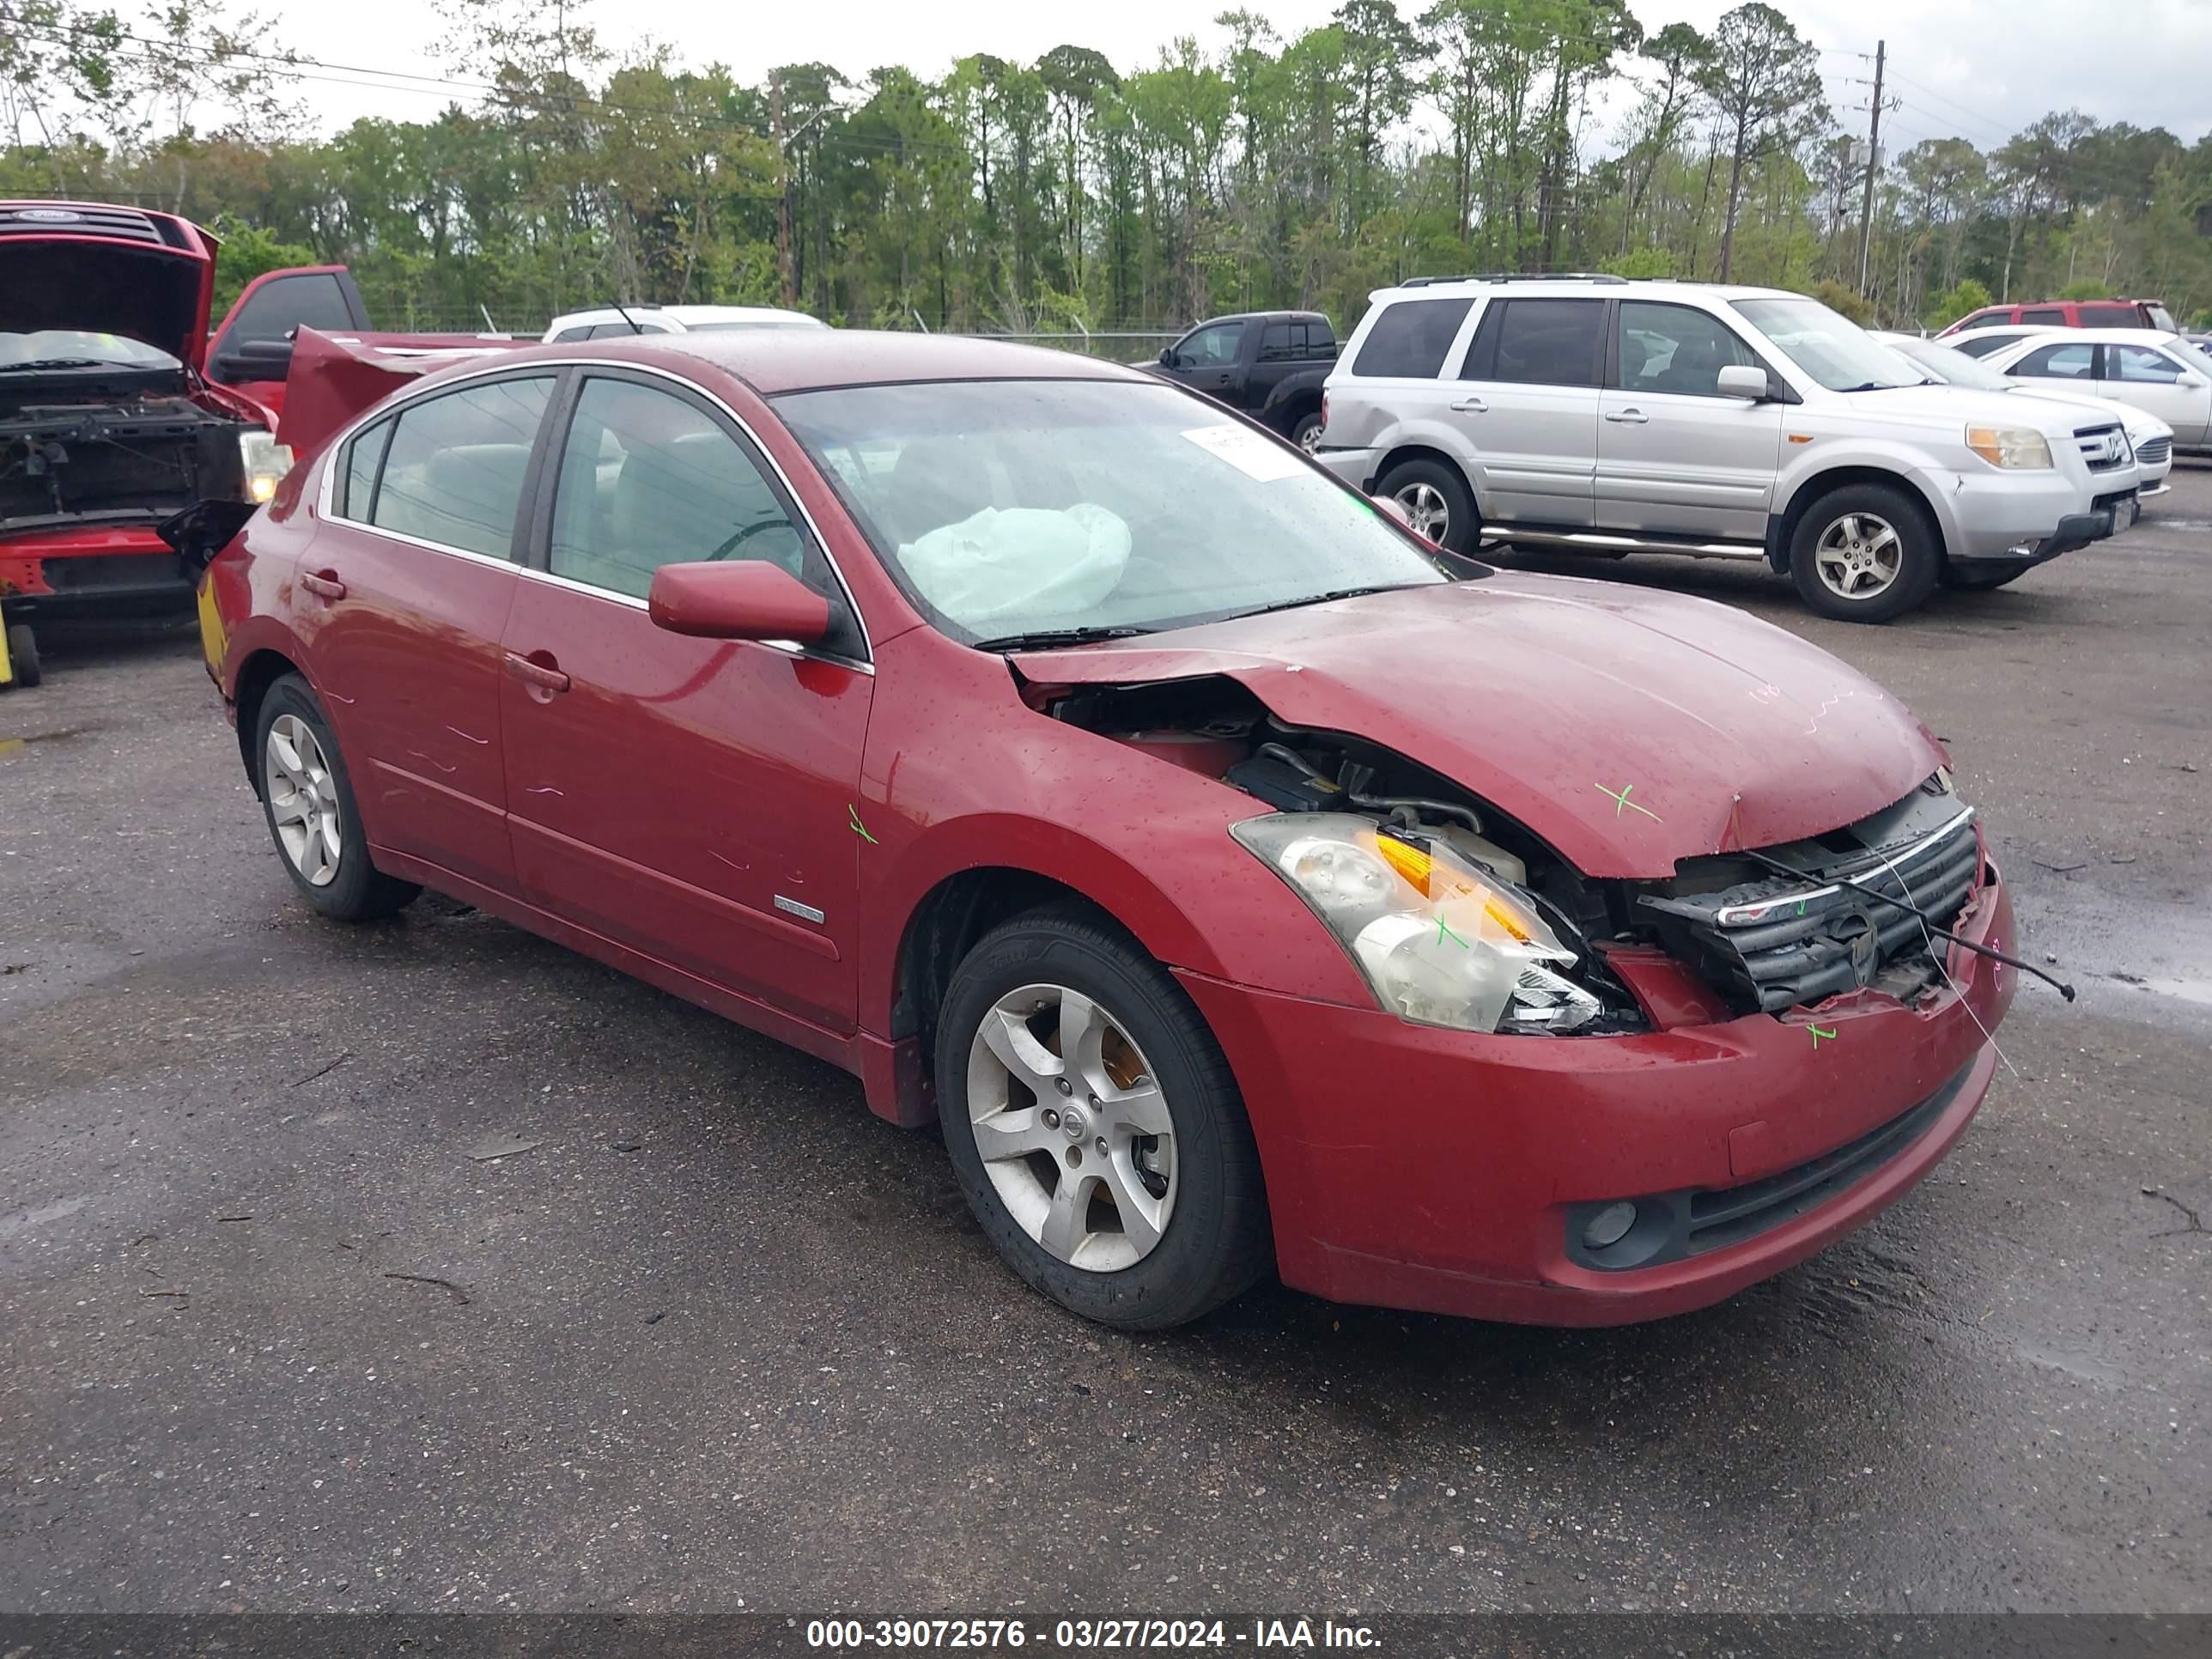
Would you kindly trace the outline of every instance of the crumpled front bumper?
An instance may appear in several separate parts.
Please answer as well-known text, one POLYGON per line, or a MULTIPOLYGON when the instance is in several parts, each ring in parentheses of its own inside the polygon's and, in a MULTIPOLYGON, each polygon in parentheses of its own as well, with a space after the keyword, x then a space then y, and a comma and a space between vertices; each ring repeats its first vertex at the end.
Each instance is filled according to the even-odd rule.
MULTIPOLYGON (((1333 1299, 1545 1325, 1628 1323, 1705 1306, 1801 1261, 1909 1191, 1955 1142, 1986 1093, 1996 1066, 1993 1034, 2012 999, 2014 969, 1948 946, 1948 983, 1909 1004, 1866 989, 1778 1016, 1717 1017, 1685 976, 1672 995, 1663 972, 1636 986, 1660 1029, 1632 1036, 1493 1036, 1413 1025, 1382 1012, 1272 994, 1187 972, 1178 974, 1234 1066, 1263 1159, 1280 1272, 1286 1283, 1333 1299), (1578 1236, 1595 1206, 1667 1195, 1747 1194, 1756 1182, 1787 1182, 1902 1121, 1897 1139, 1801 1203, 1764 1206, 1759 1226, 1625 1269, 1594 1264, 1578 1236)), ((2010 902, 1993 872, 1953 930, 2002 949, 2015 944, 2010 902)))

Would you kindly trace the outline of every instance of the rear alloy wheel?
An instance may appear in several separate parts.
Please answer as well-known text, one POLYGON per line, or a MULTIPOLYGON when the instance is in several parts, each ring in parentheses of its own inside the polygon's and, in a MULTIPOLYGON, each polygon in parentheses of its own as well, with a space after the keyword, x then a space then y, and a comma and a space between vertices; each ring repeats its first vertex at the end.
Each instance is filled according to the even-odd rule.
POLYGON ((1305 414, 1294 422, 1289 436, 1299 448, 1310 454, 1318 448, 1325 427, 1324 418, 1319 410, 1305 414))
POLYGON ((414 898, 420 888, 386 875, 374 867, 346 772, 322 708, 302 677, 289 673, 271 684, 263 697, 257 721, 258 778, 269 828, 289 876, 314 909, 334 921, 361 921, 391 915, 414 898))
POLYGON ((987 934, 956 969, 941 1011, 934 1054, 939 1111, 949 1156, 969 1206, 1001 1255, 1028 1284, 1074 1312, 1125 1329, 1162 1328, 1194 1320, 1248 1287, 1267 1267, 1269 1234, 1255 1148, 1226 1060, 1180 987, 1124 935, 1094 914, 1068 907, 1020 916, 987 934))
POLYGON ((1455 553, 1469 552, 1474 538, 1476 514, 1472 494, 1455 467, 1429 459, 1413 459, 1394 465, 1380 478, 1375 494, 1396 501, 1407 514, 1410 528, 1427 539, 1455 553))
POLYGON ((1885 485, 1846 485, 1815 502, 1799 522, 1793 541, 1790 564, 1792 579, 1808 607, 1834 619, 1868 623, 1883 623, 1921 605, 1935 587, 1941 567, 1935 534, 1920 509, 1899 492, 1885 485))

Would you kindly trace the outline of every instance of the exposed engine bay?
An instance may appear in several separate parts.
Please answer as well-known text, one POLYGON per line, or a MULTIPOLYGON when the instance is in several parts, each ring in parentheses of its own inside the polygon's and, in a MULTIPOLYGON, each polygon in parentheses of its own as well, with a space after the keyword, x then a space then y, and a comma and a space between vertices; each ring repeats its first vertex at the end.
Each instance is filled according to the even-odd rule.
POLYGON ((1478 1029, 1590 1035, 1648 1030, 1643 1009, 1606 961, 1606 951, 1623 946, 1658 947, 1693 972, 1735 1013, 1778 1012, 1867 987, 1910 1003, 1940 981, 1942 951, 1919 917, 1876 896, 1886 893, 1924 912, 1940 927, 1950 927, 1985 878, 1981 842, 1969 809, 1941 774, 1885 810, 1802 843, 1685 860, 1671 881, 1586 878, 1528 830, 1449 779, 1385 745, 1347 732, 1288 726, 1235 680, 1219 678, 1078 688, 1043 704, 1056 717, 1167 762, 1221 780, 1297 823, 1358 824, 1357 845, 1331 852, 1291 830, 1232 832, 1264 858, 1279 856, 1285 876, 1368 969, 1386 1005, 1423 1020, 1419 975, 1401 970, 1394 979, 1372 957, 1416 945, 1413 923, 1437 936, 1417 943, 1441 953, 1493 943, 1524 968, 1497 999, 1462 1006, 1461 1016, 1428 1022, 1467 1026, 1466 1006, 1480 1007, 1478 1029), (1366 848, 1434 903, 1409 920, 1349 907, 1340 926, 1330 908, 1351 883, 1376 881, 1358 856, 1366 848), (1494 939, 1468 933, 1468 917, 1494 939))
POLYGON ((107 366, 94 370, 58 369, 0 375, 0 534, 104 524, 153 525, 206 498, 247 499, 252 459, 242 440, 267 441, 261 428, 202 406, 188 393, 182 368, 107 366))

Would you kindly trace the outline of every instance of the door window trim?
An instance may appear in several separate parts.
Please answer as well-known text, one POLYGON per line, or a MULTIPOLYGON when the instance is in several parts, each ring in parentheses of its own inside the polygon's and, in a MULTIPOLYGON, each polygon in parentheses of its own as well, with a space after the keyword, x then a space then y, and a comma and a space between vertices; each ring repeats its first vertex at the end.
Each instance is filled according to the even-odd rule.
MULTIPOLYGON (((482 380, 553 370, 558 384, 546 410, 548 418, 568 407, 568 382, 580 370, 613 368, 665 381, 701 398, 744 436, 824 558, 860 632, 864 658, 771 641, 752 641, 784 654, 817 658, 873 676, 872 639, 863 611, 827 538, 782 465, 742 415, 711 390, 672 370, 619 359, 567 356, 484 365, 418 387, 406 389, 356 416, 341 429, 315 463, 322 467, 313 509, 319 519, 439 553, 511 569, 523 578, 551 583, 644 611, 645 602, 576 582, 530 565, 526 557, 498 557, 413 538, 332 511, 334 484, 342 470, 342 456, 362 430, 420 400, 482 380)), ((543 419, 525 485, 528 530, 535 532, 538 500, 551 419, 543 419)))

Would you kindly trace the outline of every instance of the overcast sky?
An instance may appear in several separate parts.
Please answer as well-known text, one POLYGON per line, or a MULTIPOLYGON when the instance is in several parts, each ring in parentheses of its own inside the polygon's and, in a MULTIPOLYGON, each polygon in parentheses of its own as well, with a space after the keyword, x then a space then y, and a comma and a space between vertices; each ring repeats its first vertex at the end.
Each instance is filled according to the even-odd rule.
MULTIPOLYGON (((2212 128, 2212 0, 2131 0, 2109 13, 2081 0, 1773 0, 1821 51, 1831 103, 1847 128, 1863 131, 1867 90, 1851 77, 1870 78, 1876 40, 1887 40, 1895 108, 1885 115, 1885 149, 1893 154, 1923 138, 1960 135, 1987 149, 2051 109, 2077 106, 2102 120, 2165 126, 2189 142, 2212 128)), ((630 19, 648 16, 651 33, 693 65, 720 60, 749 82, 779 63, 827 60, 856 78, 877 64, 902 64, 925 76, 940 75, 956 56, 982 51, 1026 62, 1061 42, 1095 46, 1124 70, 1149 65, 1164 42, 1230 1, 1130 0, 1079 10, 1018 0, 929 5, 909 0, 835 0, 828 5, 733 6, 712 0, 660 0, 647 9, 597 0, 587 13, 611 46, 629 48, 647 32, 630 19)), ((316 0, 263 0, 289 46, 323 62, 441 75, 433 45, 443 31, 430 0, 379 0, 369 10, 316 0)), ((422 119, 453 94, 307 82, 301 88, 329 125, 364 114, 422 119)), ((1648 32, 1680 18, 1708 29, 1733 0, 1630 0, 1648 32)), ((1327 19, 1334 0, 1244 0, 1287 37, 1327 19)), ((1209 23, 1197 30, 1205 46, 1218 49, 1226 36, 1209 23)), ((1400 0, 1401 12, 1416 15, 1426 0, 1400 0)))

